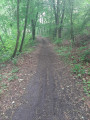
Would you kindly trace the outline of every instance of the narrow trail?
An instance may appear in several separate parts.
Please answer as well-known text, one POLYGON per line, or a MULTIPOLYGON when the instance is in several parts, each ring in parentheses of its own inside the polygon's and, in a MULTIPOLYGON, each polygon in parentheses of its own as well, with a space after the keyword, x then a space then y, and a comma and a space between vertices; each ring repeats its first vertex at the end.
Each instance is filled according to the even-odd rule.
POLYGON ((12 116, 11 120, 89 120, 88 116, 88 112, 86 111, 86 107, 84 104, 83 100, 80 100, 80 94, 70 73, 67 66, 61 61, 59 60, 57 55, 55 54, 51 45, 48 41, 48 40, 43 38, 40 42, 41 46, 40 51, 38 55, 38 64, 36 72, 33 76, 29 83, 27 87, 26 93, 22 98, 22 105, 17 108, 14 112, 12 116))

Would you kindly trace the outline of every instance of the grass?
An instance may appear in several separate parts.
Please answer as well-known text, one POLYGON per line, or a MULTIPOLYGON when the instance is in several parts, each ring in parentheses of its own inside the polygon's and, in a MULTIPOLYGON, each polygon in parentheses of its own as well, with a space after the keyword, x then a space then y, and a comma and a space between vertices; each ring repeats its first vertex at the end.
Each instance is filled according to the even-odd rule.
POLYGON ((83 50, 87 48, 86 46, 82 46, 77 49, 79 50, 83 50))
POLYGON ((83 62, 90 62, 90 57, 89 59, 90 53, 90 49, 86 50, 81 54, 80 60, 83 62))
POLYGON ((1 67, 6 67, 6 64, 2 64, 1 67))
POLYGON ((74 64, 72 70, 71 71, 76 74, 79 75, 79 74, 84 75, 85 74, 85 70, 81 64, 74 64))
POLYGON ((83 79, 83 86, 84 92, 88 95, 86 96, 90 96, 90 81, 85 81, 87 80, 83 79))
POLYGON ((19 69, 18 67, 14 67, 11 72, 12 73, 16 73, 20 70, 19 69))
POLYGON ((7 79, 9 80, 7 81, 12 81, 16 79, 18 79, 18 78, 15 74, 13 75, 7 79))
POLYGON ((63 57, 61 58, 66 62, 69 60, 69 56, 71 56, 71 52, 72 48, 70 47, 60 46, 62 47, 58 48, 56 46, 55 50, 58 54, 59 55, 63 57), (65 59, 63 59, 63 58, 64 58, 65 59))
POLYGON ((13 58, 12 61, 13 64, 16 65, 17 65, 17 58, 13 58))
POLYGON ((0 95, 5 91, 3 90, 7 90, 7 84, 6 84, 2 82, 1 84, 0 82, 0 95))
POLYGON ((62 43, 62 39, 61 38, 59 39, 55 38, 54 40, 54 44, 60 45, 62 43))
POLYGON ((90 77, 90 68, 88 68, 88 74, 90 77))
POLYGON ((8 88, 9 86, 4 83, 9 83, 9 85, 11 81, 12 82, 18 79, 17 73, 19 72, 19 68, 17 67, 18 65, 17 66, 18 62, 18 58, 21 57, 21 54, 30 53, 34 50, 35 50, 35 47, 33 46, 36 46, 36 42, 31 40, 29 41, 27 40, 24 45, 23 48, 23 49, 22 53, 18 53, 17 51, 17 53, 15 57, 15 59, 14 57, 11 61, 10 59, 10 54, 5 53, 3 58, 3 54, 2 57, 0 52, 1 59, 0 57, 0 64, 1 62, 0 67, 0 72, 1 70, 0 75, 0 96, 2 93, 3 95, 5 91, 9 89, 8 88), (12 62, 12 69, 11 69, 4 73, 3 68, 6 69, 4 68, 8 65, 4 63, 6 62, 4 61, 6 61, 9 60, 12 62), (9 57, 5 57, 5 56, 9 56, 9 57))
POLYGON ((2 81, 2 75, 0 73, 0 81, 2 81))
POLYGON ((5 91, 8 90, 9 85, 4 83, 7 83, 12 84, 9 82, 12 82, 18 79, 17 73, 19 72, 19 68, 17 67, 18 65, 17 66, 18 62, 18 58, 21 57, 21 54, 25 54, 26 52, 26 54, 30 53, 35 50, 35 49, 34 45, 35 47, 37 43, 34 41, 30 40, 26 40, 24 45, 23 48, 22 53, 17 52, 16 56, 12 60, 10 59, 10 55, 12 55, 11 52, 14 52, 12 51, 11 50, 9 55, 8 51, 6 52, 5 50, 2 54, 0 51, 0 57, 1 55, 0 60, 0 64, 1 62, 0 67, 0 72, 1 70, 0 75, 0 95, 4 94, 5 91), (3 68, 6 69, 4 68, 8 65, 4 63, 6 62, 4 61, 8 61, 9 60, 12 62, 13 66, 12 64, 12 69, 9 70, 5 73, 4 74, 3 68))
POLYGON ((17 73, 19 71, 18 67, 14 66, 14 68, 12 68, 11 72, 3 74, 0 74, 0 95, 4 93, 4 91, 6 91, 8 86, 7 85, 6 83, 8 83, 17 79, 18 79, 17 75, 14 73, 17 73))
POLYGON ((1 88, 6 89, 7 88, 7 84, 3 83, 1 84, 1 88))

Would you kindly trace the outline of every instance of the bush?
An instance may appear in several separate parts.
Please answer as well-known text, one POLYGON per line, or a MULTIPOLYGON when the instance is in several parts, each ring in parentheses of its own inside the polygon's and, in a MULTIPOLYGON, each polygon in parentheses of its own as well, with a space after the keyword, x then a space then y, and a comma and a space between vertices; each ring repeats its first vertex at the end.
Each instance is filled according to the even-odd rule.
POLYGON ((57 38, 59 39, 56 38, 54 43, 58 45, 58 46, 62 44, 62 39, 57 38))
POLYGON ((75 37, 75 40, 74 45, 78 47, 87 45, 87 44, 90 40, 90 35, 83 34, 85 35, 79 35, 75 37))
POLYGON ((85 51, 84 52, 81 56, 81 58, 80 56, 81 61, 88 62, 90 63, 90 49, 85 51))
POLYGON ((73 68, 72 67, 72 72, 76 74, 83 74, 81 75, 85 74, 85 69, 82 69, 84 68, 80 65, 82 64, 75 64, 73 68))

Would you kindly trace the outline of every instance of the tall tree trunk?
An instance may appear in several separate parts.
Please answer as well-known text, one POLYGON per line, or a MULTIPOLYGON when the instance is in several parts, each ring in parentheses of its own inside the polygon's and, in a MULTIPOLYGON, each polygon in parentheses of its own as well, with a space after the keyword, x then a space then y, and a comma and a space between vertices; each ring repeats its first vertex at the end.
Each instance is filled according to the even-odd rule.
POLYGON ((74 1, 70 0, 72 1, 69 0, 71 10, 70 8, 70 18, 71 24, 71 28, 70 35, 71 33, 71 38, 73 41, 74 43, 74 35, 73 22, 73 6, 74 2, 73 4, 74 1))
POLYGON ((32 22, 32 37, 34 41, 35 39, 35 27, 34 20, 30 21, 32 22))
POLYGON ((63 7, 61 20, 60 25, 58 32, 58 37, 61 38, 62 36, 63 23, 65 11, 65 4, 66 0, 64 0, 63 7))
POLYGON ((33 19, 31 20, 32 30, 32 37, 34 41, 35 39, 36 29, 36 25, 38 16, 38 12, 37 12, 35 20, 33 19))
POLYGON ((73 15, 73 11, 71 11, 71 38, 73 41, 74 43, 74 32, 73 25, 73 21, 72 17, 73 15))
POLYGON ((57 35, 57 31, 58 19, 57 10, 55 4, 55 0, 53 0, 53 8, 54 12, 55 20, 56 27, 55 27, 53 35, 54 35, 55 38, 57 35))
POLYGON ((22 50, 23 45, 25 36, 27 24, 28 14, 29 4, 29 0, 27 2, 26 14, 25 21, 24 29, 23 34, 23 35, 20 47, 19 52, 23 51, 22 50))
POLYGON ((19 26, 19 5, 20 1, 18 0, 17 1, 17 37, 15 49, 13 54, 12 57, 13 59, 15 56, 17 51, 19 40, 20 33, 19 26))

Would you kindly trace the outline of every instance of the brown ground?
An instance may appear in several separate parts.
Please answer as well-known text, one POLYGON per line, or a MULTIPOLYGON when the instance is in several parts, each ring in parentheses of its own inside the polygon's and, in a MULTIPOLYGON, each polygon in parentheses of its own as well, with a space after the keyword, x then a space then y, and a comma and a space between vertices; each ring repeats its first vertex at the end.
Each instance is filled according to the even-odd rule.
POLYGON ((20 70, 16 73, 15 73, 18 77, 18 79, 8 82, 7 78, 11 75, 11 70, 13 66, 12 63, 7 64, 7 66, 1 70, 0 74, 7 75, 4 80, 5 84, 7 84, 7 88, 3 95, 3 93, 2 92, 0 99, 1 116, 0 120, 89 120, 90 116, 89 115, 89 108, 83 98, 85 97, 81 84, 76 84, 77 79, 72 76, 70 72, 70 68, 65 64, 59 58, 53 50, 53 46, 47 39, 43 38, 38 38, 38 40, 40 44, 32 54, 25 54, 21 56, 18 60, 18 62, 17 66, 20 70))
MULTIPOLYGON (((6 63, 5 62, 6 66, 7 67, 1 67, 0 73, 3 77, 3 80, 0 82, 0 89, 2 89, 0 96, 0 115, 3 116, 4 116, 4 115, 6 111, 6 110, 10 109, 15 108, 20 105, 22 101, 21 101, 20 97, 24 94, 26 87, 30 79, 35 73, 37 65, 37 56, 39 52, 39 46, 38 46, 35 51, 31 53, 27 53, 23 54, 17 58, 17 63, 15 66, 12 62, 6 63), (19 78, 15 79, 12 79, 11 81, 7 79, 14 75, 19 78), (12 69, 18 68, 19 69, 15 72, 17 73, 12 73, 12 69), (5 88, 1 87, 2 84, 5 84, 6 87, 5 88)), ((0 120, 2 120, 1 118, 0 120)))

